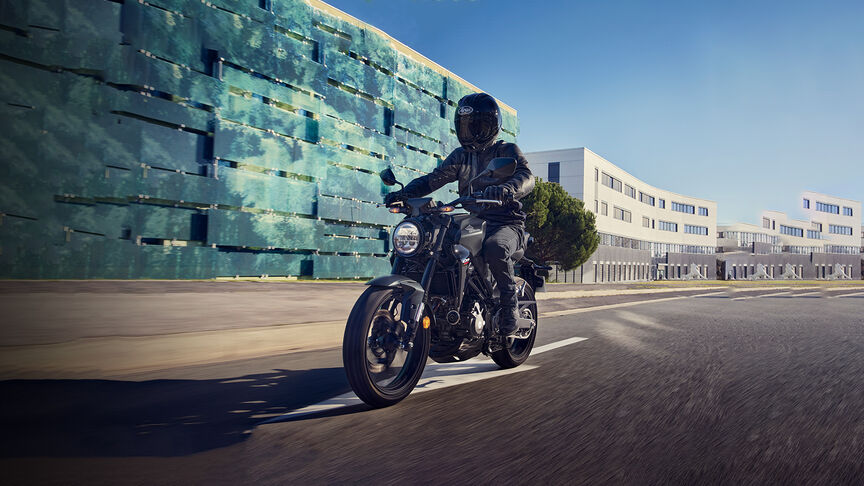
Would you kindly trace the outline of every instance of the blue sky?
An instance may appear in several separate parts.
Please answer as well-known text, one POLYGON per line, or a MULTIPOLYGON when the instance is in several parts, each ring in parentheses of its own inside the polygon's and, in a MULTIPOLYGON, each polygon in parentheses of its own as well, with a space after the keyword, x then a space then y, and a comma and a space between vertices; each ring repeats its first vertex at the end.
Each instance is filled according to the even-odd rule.
POLYGON ((719 202, 719 222, 755 222, 761 209, 775 209, 798 215, 798 193, 811 190, 864 201, 864 2, 732 1, 695 1, 361 0, 328 0, 330 4, 385 31, 422 54, 517 109, 521 127, 518 143, 524 152, 585 146, 653 186, 719 202))

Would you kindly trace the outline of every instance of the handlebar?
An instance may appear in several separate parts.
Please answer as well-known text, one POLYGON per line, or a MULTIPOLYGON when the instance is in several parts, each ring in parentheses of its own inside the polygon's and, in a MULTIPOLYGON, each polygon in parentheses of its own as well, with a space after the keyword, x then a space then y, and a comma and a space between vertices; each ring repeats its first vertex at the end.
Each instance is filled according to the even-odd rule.
MULTIPOLYGON (((482 199, 482 194, 480 193, 470 196, 461 197, 443 206, 454 206, 468 204, 485 204, 495 206, 500 206, 504 204, 501 201, 493 199, 482 199)), ((405 208, 405 203, 401 199, 388 204, 383 205, 388 208, 405 208)), ((440 201, 438 204, 441 205, 440 201)))

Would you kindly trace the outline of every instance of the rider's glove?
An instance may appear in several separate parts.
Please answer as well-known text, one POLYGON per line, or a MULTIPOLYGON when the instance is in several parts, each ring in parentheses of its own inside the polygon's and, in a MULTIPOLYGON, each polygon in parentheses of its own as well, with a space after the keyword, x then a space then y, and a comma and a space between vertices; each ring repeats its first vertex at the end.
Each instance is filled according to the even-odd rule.
POLYGON ((390 205, 396 202, 404 200, 405 196, 401 190, 398 190, 393 192, 386 194, 384 199, 385 205, 390 205))
POLYGON ((497 201, 505 202, 512 197, 512 190, 509 186, 505 185, 492 185, 494 186, 489 186, 484 189, 483 196, 486 199, 499 200, 497 201))

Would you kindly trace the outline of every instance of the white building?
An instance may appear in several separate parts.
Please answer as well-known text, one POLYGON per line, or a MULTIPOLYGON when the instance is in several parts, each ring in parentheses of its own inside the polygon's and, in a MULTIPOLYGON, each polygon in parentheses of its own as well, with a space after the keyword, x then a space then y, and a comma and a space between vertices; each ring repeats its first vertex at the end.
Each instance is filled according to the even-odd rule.
POLYGON ((717 204, 711 201, 678 194, 652 186, 640 180, 586 148, 568 149, 525 153, 534 175, 547 181, 559 183, 571 195, 582 200, 587 208, 595 213, 598 232, 602 239, 597 251, 567 280, 586 283, 643 280, 659 278, 716 278, 716 222, 717 204))
POLYGON ((760 226, 741 223, 718 226, 718 242, 719 256, 722 275, 727 279, 750 279, 761 269, 768 278, 779 278, 791 266, 798 278, 860 278, 860 254, 864 245, 858 236, 861 232, 861 202, 813 192, 804 192, 801 197, 802 211, 807 219, 795 219, 780 211, 762 211, 760 226))

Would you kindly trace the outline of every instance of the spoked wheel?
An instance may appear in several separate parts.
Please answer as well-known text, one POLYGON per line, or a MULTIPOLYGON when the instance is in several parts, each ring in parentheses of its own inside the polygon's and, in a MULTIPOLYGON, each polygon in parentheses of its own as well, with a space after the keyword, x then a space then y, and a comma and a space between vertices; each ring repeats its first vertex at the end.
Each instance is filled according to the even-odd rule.
POLYGON ((407 330, 406 324, 400 320, 401 310, 401 295, 399 289, 374 287, 366 289, 356 303, 348 319, 343 342, 343 363, 350 385, 359 398, 372 407, 385 407, 401 401, 411 392, 422 375, 428 354, 430 342, 429 331, 420 327, 414 339, 412 347, 403 349, 400 344, 407 330))
MULTIPOLYGON (((536 324, 529 335, 525 338, 521 338, 510 337, 506 339, 506 345, 501 349, 491 353, 492 360, 502 368, 512 368, 520 365, 528 358, 535 342, 539 321, 536 302, 533 288, 529 285, 525 285, 524 294, 519 297, 519 311, 522 318, 534 319, 536 324), (530 304, 522 304, 526 301, 531 302, 530 304)), ((517 277, 517 288, 521 286, 524 281, 517 277)))

